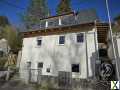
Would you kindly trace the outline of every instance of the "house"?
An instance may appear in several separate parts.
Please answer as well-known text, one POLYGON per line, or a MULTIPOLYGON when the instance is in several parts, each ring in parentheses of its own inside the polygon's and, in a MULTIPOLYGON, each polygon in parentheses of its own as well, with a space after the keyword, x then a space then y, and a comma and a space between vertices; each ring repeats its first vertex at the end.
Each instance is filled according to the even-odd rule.
MULTIPOLYGON (((94 78, 96 75, 96 71, 98 71, 98 65, 102 62, 98 59, 98 55, 99 51, 106 50, 107 46, 106 44, 107 40, 106 37, 107 39, 108 24, 104 23, 96 22, 98 18, 95 11, 93 10, 83 10, 83 11, 76 13, 70 13, 62 15, 49 17, 41 20, 40 24, 33 27, 34 28, 30 31, 22 32, 23 36, 24 36, 23 41, 22 53, 19 70, 20 76, 20 77, 23 81, 28 82, 29 80, 33 82, 37 82, 39 75, 55 76, 56 78, 62 72, 70 72, 72 78, 78 78, 83 79, 94 78)), ((106 53, 104 54, 101 53, 101 57, 106 55, 106 53)))

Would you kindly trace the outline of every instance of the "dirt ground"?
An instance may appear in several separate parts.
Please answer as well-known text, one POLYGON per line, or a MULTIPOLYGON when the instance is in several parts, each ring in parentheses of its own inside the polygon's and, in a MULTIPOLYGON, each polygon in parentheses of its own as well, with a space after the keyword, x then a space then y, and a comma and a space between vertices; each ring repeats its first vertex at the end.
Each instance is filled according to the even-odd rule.
POLYGON ((11 80, 7 82, 4 81, 0 81, 1 82, 0 85, 0 90, 35 90, 35 88, 29 85, 26 85, 17 80, 11 80))

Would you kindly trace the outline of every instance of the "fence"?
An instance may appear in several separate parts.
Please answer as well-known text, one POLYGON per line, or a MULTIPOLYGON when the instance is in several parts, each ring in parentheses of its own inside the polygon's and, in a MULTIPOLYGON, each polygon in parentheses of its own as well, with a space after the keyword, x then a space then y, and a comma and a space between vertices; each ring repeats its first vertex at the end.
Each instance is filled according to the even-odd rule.
POLYGON ((41 84, 39 85, 44 86, 46 85, 51 88, 53 88, 49 90, 55 90, 53 89, 58 90, 110 90, 110 82, 108 81, 99 81, 88 79, 72 78, 72 74, 69 72, 60 72, 59 71, 58 76, 43 75, 42 76, 39 72, 42 72, 38 70, 38 72, 39 73, 35 73, 36 70, 32 69, 29 73, 29 83, 36 84, 41 84))

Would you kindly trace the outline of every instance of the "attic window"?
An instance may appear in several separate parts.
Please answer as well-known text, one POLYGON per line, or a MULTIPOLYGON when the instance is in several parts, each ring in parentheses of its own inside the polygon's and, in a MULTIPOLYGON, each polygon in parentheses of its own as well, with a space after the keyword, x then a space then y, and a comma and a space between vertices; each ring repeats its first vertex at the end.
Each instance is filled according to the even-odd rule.
POLYGON ((79 72, 79 64, 72 64, 72 72, 79 72))
POLYGON ((84 41, 84 34, 82 33, 78 34, 77 35, 77 42, 80 43, 84 41))

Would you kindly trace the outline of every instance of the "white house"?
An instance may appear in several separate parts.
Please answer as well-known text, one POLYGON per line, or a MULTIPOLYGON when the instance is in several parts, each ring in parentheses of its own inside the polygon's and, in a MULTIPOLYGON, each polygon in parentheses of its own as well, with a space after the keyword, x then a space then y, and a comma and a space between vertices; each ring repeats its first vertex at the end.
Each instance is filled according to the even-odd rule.
POLYGON ((102 34, 100 32, 98 36, 98 28, 101 30, 100 28, 104 27, 104 23, 99 24, 100 27, 96 26, 95 21, 96 20, 98 19, 94 10, 83 10, 83 11, 76 13, 71 13, 63 15, 55 16, 47 18, 41 21, 40 25, 35 26, 33 30, 31 31, 21 32, 24 36, 23 40, 22 55, 20 63, 20 71, 19 69, 21 79, 27 82, 30 76, 32 81, 35 82, 37 81, 39 73, 39 69, 41 70, 40 74, 43 75, 58 76, 60 71, 66 72, 70 72, 72 74, 72 78, 80 78, 82 79, 91 78, 95 76, 95 63, 98 58, 98 50, 99 44, 101 45, 105 42, 104 35, 101 38, 100 34, 102 34), (29 69, 31 70, 29 73, 29 69))

